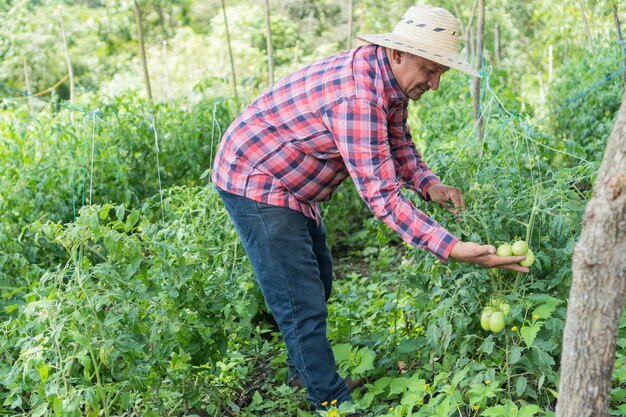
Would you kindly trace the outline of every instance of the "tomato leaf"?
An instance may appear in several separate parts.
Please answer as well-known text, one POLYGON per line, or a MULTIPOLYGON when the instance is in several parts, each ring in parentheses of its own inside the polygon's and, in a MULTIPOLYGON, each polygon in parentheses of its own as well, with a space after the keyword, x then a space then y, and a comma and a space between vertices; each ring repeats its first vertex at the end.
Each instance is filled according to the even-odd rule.
POLYGON ((543 325, 543 321, 538 321, 529 326, 523 326, 520 330, 520 335, 522 339, 529 348, 533 343, 536 338, 538 333, 543 325))

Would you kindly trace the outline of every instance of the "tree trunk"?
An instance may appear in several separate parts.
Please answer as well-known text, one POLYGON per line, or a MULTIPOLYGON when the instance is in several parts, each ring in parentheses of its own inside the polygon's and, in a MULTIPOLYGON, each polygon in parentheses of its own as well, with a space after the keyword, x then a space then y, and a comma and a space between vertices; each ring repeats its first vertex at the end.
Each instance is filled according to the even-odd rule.
POLYGON ((142 17, 141 10, 137 1, 138 0, 134 0, 135 11, 135 15, 137 23, 138 37, 138 41, 141 59, 144 77, 144 81, 148 97, 151 102, 153 98, 151 88, 150 81, 147 64, 144 42, 144 37, 142 23, 142 17))
POLYGON ((225 26, 225 31, 226 35, 230 61, 231 71, 233 82, 233 89, 236 100, 238 98, 237 85, 236 75, 235 71, 234 60, 231 45, 229 30, 227 17, 225 4, 224 0, 221 0, 222 9, 225 26))
POLYGON ((593 196, 586 206, 582 232, 574 250, 572 267, 573 279, 564 333, 559 396, 556 412, 556 417, 592 417, 607 416, 611 397, 610 393, 619 322, 626 299, 626 99, 625 95, 606 149, 593 191, 593 196))
MULTIPOLYGON (((476 46, 475 67, 479 72, 481 70, 483 61, 484 27, 484 16, 485 4, 484 0, 479 0, 478 5, 478 14, 476 46)), ((473 81, 474 114, 477 124, 477 129, 478 141, 481 142, 484 136, 483 121, 480 105, 481 91, 480 92, 481 78, 475 77, 473 81)))
POLYGON ((270 18, 270 9, 269 0, 265 0, 265 22, 266 36, 267 54, 268 64, 269 80, 270 88, 274 83, 274 71, 273 52, 271 31, 270 18))

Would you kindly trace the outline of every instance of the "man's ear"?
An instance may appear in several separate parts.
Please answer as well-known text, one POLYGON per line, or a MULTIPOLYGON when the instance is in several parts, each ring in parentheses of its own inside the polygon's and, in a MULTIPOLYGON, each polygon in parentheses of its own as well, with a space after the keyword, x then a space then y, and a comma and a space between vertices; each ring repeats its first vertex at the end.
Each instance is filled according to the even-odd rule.
POLYGON ((390 61, 397 65, 401 63, 403 57, 406 53, 405 52, 394 49, 390 49, 389 58, 390 61))

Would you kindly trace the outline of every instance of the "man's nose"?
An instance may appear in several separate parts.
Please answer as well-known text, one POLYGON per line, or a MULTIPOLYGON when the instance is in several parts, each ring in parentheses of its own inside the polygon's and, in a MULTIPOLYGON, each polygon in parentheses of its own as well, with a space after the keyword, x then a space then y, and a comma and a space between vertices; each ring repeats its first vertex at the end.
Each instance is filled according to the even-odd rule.
POLYGON ((440 76, 438 75, 436 76, 435 76, 430 80, 428 84, 431 90, 437 90, 440 80, 440 76))

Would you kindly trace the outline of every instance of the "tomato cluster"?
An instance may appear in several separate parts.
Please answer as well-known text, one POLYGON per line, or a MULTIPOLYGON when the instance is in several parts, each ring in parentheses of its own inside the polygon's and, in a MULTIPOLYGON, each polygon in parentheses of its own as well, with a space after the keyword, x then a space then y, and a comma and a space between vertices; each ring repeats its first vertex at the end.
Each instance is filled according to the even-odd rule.
POLYGON ((501 244, 497 249, 497 256, 514 256, 512 255, 520 256, 526 256, 526 259, 520 262, 520 265, 527 267, 529 267, 533 265, 535 261, 535 256, 533 252, 529 247, 527 243, 523 240, 519 240, 512 244, 506 243, 501 244))
POLYGON ((486 330, 496 333, 503 331, 505 327, 505 318, 510 312, 510 306, 507 301, 494 299, 490 301, 489 305, 483 309, 480 319, 481 327, 486 330))

